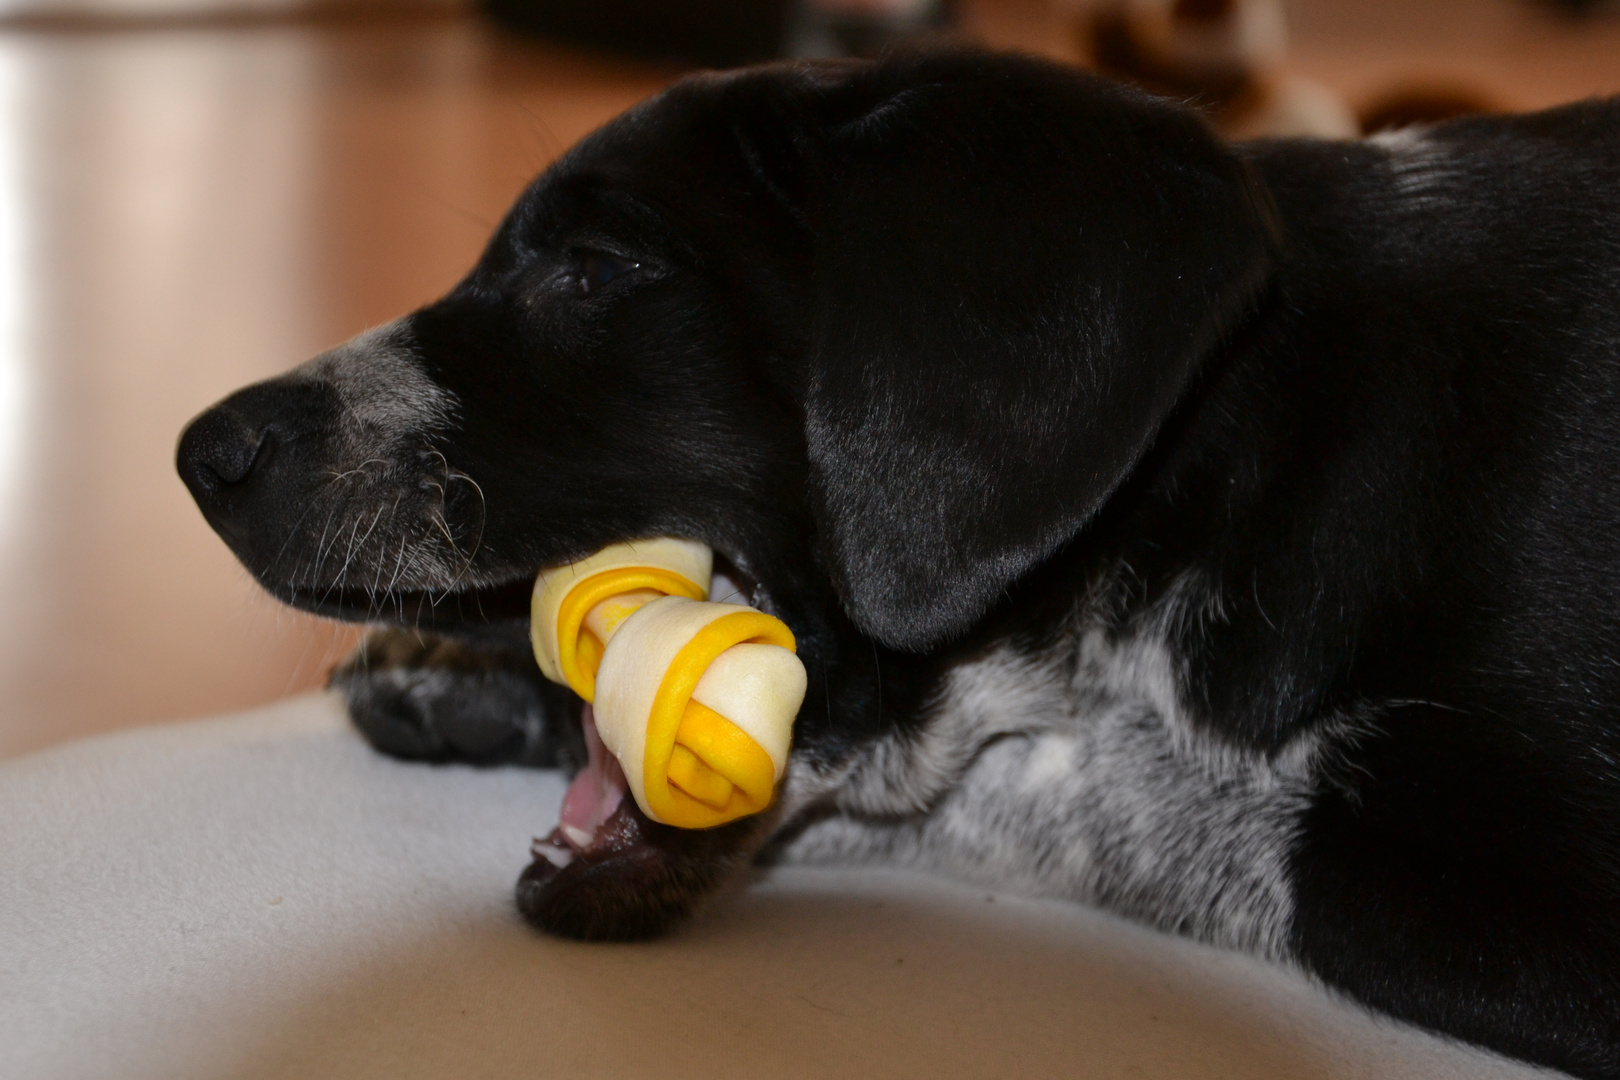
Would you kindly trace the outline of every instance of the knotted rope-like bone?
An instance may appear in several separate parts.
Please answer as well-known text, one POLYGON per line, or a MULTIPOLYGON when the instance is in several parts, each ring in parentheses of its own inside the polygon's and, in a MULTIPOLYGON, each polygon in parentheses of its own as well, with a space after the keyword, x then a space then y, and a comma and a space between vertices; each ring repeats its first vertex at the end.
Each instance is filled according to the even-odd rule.
POLYGON ((620 763, 637 804, 651 819, 683 828, 708 828, 766 809, 786 766, 792 725, 805 694, 806 676, 791 632, 782 621, 748 606, 707 602, 712 573, 712 551, 700 543, 666 538, 611 546, 577 563, 542 571, 536 581, 531 610, 531 636, 538 664, 548 679, 568 685, 592 705, 601 741, 620 763))

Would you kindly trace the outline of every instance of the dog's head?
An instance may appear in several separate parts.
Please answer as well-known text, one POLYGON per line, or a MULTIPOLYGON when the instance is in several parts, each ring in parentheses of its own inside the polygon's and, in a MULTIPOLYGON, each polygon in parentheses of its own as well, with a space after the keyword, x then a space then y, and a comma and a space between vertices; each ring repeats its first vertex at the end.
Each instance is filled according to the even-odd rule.
MULTIPOLYGON (((523 193, 470 275, 441 301, 341 346, 283 377, 242 390, 195 420, 180 441, 179 469, 210 522, 269 591, 300 607, 346 618, 388 620, 471 634, 524 624, 534 573, 621 540, 669 534, 708 542, 800 637, 813 691, 793 751, 827 772, 876 730, 858 704, 823 700, 874 647, 923 653, 967 631, 1028 571, 1076 536, 1138 461, 1216 343, 1243 315, 1269 270, 1269 238, 1254 182, 1193 116, 1139 94, 1033 60, 958 53, 865 64, 795 64, 687 79, 585 139, 523 193)), ((676 857, 718 867, 758 841, 761 826, 745 824, 687 844, 676 857)), ((715 874, 692 873, 692 889, 707 888, 715 874)))

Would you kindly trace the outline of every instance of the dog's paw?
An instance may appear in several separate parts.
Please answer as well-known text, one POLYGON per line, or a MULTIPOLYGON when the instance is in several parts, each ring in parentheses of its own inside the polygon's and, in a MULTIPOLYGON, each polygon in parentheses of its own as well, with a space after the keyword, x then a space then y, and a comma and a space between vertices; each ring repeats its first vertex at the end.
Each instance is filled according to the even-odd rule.
POLYGON ((438 637, 387 628, 373 632, 352 658, 333 672, 329 685, 345 693, 351 718, 362 735, 378 750, 395 757, 432 762, 510 763, 575 769, 585 758, 577 718, 578 702, 569 692, 546 682, 528 653, 470 646, 438 637))

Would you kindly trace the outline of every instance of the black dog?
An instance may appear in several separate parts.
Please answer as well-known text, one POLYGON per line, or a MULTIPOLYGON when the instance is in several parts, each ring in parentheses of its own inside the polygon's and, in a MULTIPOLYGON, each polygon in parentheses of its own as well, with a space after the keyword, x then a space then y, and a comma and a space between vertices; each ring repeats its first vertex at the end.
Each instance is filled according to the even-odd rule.
POLYGON ((689 79, 583 141, 522 196, 470 276, 444 299, 207 411, 182 436, 178 466, 209 520, 268 590, 300 608, 425 630, 384 632, 339 676, 361 729, 382 749, 407 756, 584 765, 578 700, 541 682, 524 639, 534 572, 624 539, 673 534, 712 544, 752 602, 790 623, 811 676, 787 780, 772 813, 702 833, 652 825, 628 802, 603 808, 583 837, 550 840, 519 883, 518 904, 542 928, 584 938, 655 935, 752 857, 900 862, 1098 903, 1164 928, 1291 962, 1391 1015, 1586 1076, 1620 1077, 1620 107, 1595 102, 1522 118, 1469 120, 1367 144, 1282 141, 1225 148, 1187 111, 1052 65, 965 53, 863 64, 781 66, 689 79))

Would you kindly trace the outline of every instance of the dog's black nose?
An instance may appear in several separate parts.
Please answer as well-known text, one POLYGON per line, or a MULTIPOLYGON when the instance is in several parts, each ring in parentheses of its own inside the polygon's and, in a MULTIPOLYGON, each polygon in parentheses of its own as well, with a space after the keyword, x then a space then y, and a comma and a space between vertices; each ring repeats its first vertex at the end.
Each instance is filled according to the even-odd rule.
POLYGON ((196 418, 183 432, 177 452, 177 465, 182 476, 194 493, 200 488, 212 492, 222 485, 239 483, 247 477, 269 437, 269 428, 256 428, 234 411, 216 407, 196 418))
POLYGON ((329 385, 309 380, 278 379, 252 386, 234 394, 194 419, 181 434, 176 457, 177 471, 201 507, 211 517, 231 509, 274 468, 274 461, 320 430, 333 414, 336 396, 329 385))

